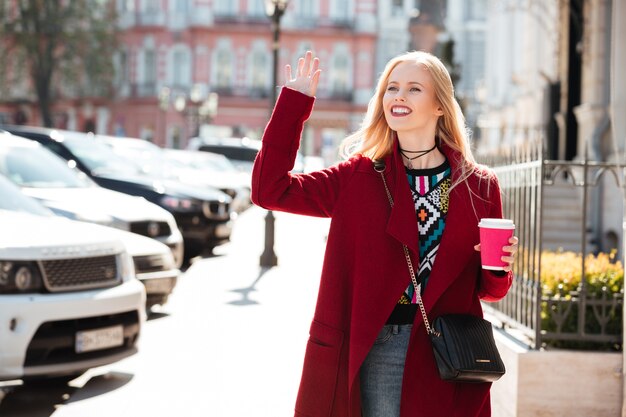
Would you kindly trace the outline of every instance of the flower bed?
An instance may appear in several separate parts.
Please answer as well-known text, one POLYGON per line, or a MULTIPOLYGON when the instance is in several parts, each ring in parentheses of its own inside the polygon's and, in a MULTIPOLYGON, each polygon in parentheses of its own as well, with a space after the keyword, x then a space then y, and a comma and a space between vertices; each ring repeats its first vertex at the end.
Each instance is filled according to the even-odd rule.
POLYGON ((587 255, 585 259, 585 293, 582 292, 582 255, 571 252, 542 252, 541 264, 542 304, 541 302, 542 331, 547 332, 546 346, 564 348, 621 350, 622 343, 595 341, 591 340, 596 336, 609 335, 622 335, 622 317, 624 270, 621 262, 615 260, 615 251, 610 254, 587 255), (579 330, 578 320, 580 307, 584 302, 585 308, 584 328, 579 330), (568 337, 579 340, 562 340, 568 337))

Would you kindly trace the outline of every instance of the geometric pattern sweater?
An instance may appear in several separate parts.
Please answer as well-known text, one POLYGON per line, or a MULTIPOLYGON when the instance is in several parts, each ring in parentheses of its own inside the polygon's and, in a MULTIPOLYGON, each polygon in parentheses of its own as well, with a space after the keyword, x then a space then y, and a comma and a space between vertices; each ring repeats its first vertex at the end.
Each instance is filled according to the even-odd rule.
MULTIPOLYGON (((444 229, 446 217, 448 210, 448 199, 451 182, 451 171, 447 160, 438 167, 427 169, 406 169, 409 184, 412 192, 419 232, 419 249, 420 261, 416 275, 416 279, 421 285, 421 293, 425 289, 435 260, 444 229)), ((411 281, 398 302, 398 304, 416 304, 415 290, 411 281)))

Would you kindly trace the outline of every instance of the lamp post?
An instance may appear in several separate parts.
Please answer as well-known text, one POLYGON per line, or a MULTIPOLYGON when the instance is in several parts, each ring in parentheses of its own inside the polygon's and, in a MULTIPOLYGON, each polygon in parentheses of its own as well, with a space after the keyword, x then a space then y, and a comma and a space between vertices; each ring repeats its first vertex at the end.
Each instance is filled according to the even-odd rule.
MULTIPOLYGON (((269 108, 270 117, 276 101, 277 95, 277 86, 278 82, 277 78, 279 54, 280 20, 286 9, 289 0, 265 0, 266 15, 271 19, 271 27, 273 34, 272 50, 273 54, 272 81, 269 108)), ((272 211, 268 210, 265 219, 265 247, 260 259, 260 265, 264 267, 272 267, 277 265, 277 257, 274 251, 274 227, 275 219, 272 211)))

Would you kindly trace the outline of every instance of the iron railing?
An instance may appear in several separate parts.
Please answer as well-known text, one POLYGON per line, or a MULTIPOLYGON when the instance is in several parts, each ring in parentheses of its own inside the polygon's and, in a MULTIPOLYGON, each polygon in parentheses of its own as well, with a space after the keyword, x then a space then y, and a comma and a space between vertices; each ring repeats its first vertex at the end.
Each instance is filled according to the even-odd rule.
MULTIPOLYGON (((536 349, 549 345, 560 345, 563 341, 579 343, 580 347, 596 344, 621 348, 622 340, 622 322, 623 288, 617 293, 604 288, 600 293, 588 291, 586 279, 581 279, 581 283, 575 292, 552 294, 542 289, 541 270, 542 263, 544 219, 546 213, 545 198, 558 187, 570 187, 580 197, 581 222, 570 226, 579 230, 581 254, 580 277, 586 277, 585 255, 591 252, 587 243, 589 239, 588 209, 590 205, 590 190, 605 186, 606 177, 612 177, 619 193, 614 197, 623 199, 624 167, 614 163, 588 161, 586 157, 583 161, 556 161, 544 159, 543 133, 540 129, 529 134, 530 139, 501 153, 481 156, 479 161, 493 168, 497 175, 502 189, 504 217, 513 219, 516 225, 516 233, 520 240, 518 257, 513 269, 515 278, 511 289, 505 298, 495 303, 484 303, 485 311, 500 322, 502 326, 531 347, 536 349), (619 326, 609 326, 609 320, 619 318, 619 326)), ((596 210, 602 206, 596 204, 596 210)))

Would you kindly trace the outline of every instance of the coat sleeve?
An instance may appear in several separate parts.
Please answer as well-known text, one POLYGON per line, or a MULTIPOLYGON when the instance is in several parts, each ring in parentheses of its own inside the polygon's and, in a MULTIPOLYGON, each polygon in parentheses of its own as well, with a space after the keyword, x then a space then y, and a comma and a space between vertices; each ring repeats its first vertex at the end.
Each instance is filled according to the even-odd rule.
POLYGON ((257 205, 267 209, 321 217, 331 217, 342 185, 352 176, 355 158, 326 169, 306 174, 292 174, 296 156, 304 123, 310 115, 313 107, 314 98, 288 88, 284 87, 281 92, 272 115, 263 135, 262 146, 255 160, 252 175, 251 200, 257 205))
MULTIPOLYGON (((481 274, 479 288, 479 296, 483 301, 492 302, 500 300, 506 295, 512 284, 513 276, 513 272, 496 272, 489 270, 481 269, 481 274)), ((488 217, 493 218, 503 218, 502 208, 501 191, 496 175, 490 172, 488 200, 490 208, 488 217)))

